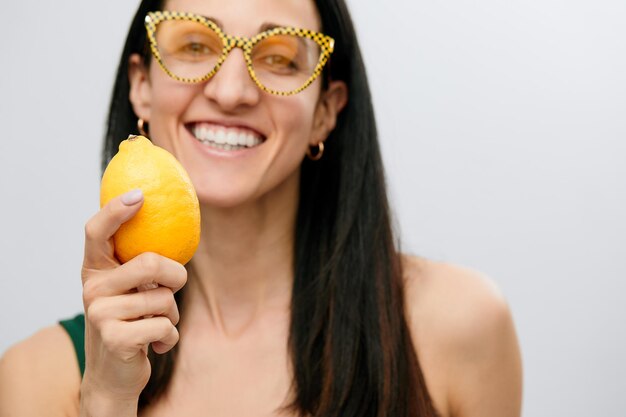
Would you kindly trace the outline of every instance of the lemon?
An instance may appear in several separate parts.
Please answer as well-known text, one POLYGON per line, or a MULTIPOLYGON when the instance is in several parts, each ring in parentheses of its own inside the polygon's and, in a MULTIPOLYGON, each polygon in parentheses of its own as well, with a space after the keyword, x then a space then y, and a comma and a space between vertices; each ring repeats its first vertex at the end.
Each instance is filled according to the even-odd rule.
POLYGON ((105 170, 101 183, 100 206, 104 206, 113 198, 137 188, 142 190, 144 197, 143 205, 137 214, 119 228, 113 237, 116 257, 123 263, 144 252, 154 252, 184 264, 190 260, 198 247, 200 236, 200 213, 198 199, 188 174, 174 156, 164 149, 154 145, 144 136, 131 136, 120 143, 118 153, 112 158, 105 170))

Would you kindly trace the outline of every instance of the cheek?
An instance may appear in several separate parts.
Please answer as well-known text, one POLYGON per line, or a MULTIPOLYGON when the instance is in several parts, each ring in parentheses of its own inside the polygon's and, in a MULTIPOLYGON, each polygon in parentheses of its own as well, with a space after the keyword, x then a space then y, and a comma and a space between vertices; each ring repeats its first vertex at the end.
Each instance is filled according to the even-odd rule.
POLYGON ((157 66, 153 65, 150 70, 151 74, 152 93, 151 98, 150 121, 150 131, 151 139, 161 146, 170 149, 171 145, 168 138, 175 132, 177 122, 197 93, 198 86, 190 84, 188 85, 180 83, 170 78, 157 66))
POLYGON ((262 169, 260 188, 261 194, 294 177, 299 169, 308 147, 311 138, 315 107, 315 97, 303 95, 283 98, 277 98, 268 103, 269 115, 273 124, 273 137, 269 138, 272 147, 269 153, 266 169, 262 169))
POLYGON ((284 147, 305 150, 310 140, 313 126, 315 107, 315 97, 301 93, 301 96, 289 97, 275 106, 272 112, 276 131, 282 140, 286 141, 285 145, 291 145, 284 147))
POLYGON ((152 101, 151 117, 155 119, 166 117, 179 116, 189 105, 195 94, 195 85, 173 84, 167 80, 159 85, 155 85, 152 101))

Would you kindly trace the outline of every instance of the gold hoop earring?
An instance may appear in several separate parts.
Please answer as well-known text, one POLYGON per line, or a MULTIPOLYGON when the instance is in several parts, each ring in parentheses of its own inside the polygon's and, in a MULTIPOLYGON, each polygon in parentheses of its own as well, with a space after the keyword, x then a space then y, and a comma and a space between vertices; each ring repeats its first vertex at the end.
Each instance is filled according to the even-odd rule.
POLYGON ((311 151, 311 149, 316 147, 309 147, 307 150, 307 156, 310 160, 315 161, 317 161, 322 158, 322 156, 324 152, 324 143, 320 141, 317 145, 318 150, 314 155, 311 151))
POLYGON ((147 123, 141 118, 140 117, 137 121, 137 127, 138 131, 142 136, 147 137, 148 137, 148 134, 146 130, 145 130, 144 129, 144 125, 147 130, 147 123))

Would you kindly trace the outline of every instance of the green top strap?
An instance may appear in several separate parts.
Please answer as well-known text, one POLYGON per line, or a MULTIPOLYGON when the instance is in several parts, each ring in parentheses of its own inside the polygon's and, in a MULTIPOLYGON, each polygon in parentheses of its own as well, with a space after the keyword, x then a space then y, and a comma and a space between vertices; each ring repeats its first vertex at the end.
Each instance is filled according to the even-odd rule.
POLYGON ((85 339, 85 325, 84 314, 77 314, 74 318, 60 321, 59 323, 68 333, 73 343, 77 358, 81 374, 81 376, 84 375, 85 367, 85 349, 84 345, 85 339))

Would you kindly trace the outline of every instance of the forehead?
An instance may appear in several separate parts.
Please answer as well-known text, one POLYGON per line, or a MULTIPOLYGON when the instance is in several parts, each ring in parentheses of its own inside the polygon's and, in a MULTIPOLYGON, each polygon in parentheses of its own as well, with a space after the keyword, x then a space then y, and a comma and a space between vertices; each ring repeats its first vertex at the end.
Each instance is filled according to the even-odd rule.
POLYGON ((232 35, 243 36, 251 36, 259 32, 260 27, 268 23, 280 26, 290 26, 312 30, 319 31, 321 24, 314 0, 186 0, 165 0, 163 10, 188 12, 214 18, 221 22, 225 31, 232 35))

